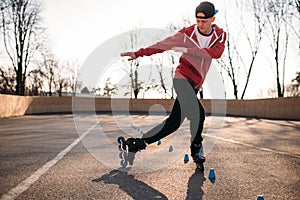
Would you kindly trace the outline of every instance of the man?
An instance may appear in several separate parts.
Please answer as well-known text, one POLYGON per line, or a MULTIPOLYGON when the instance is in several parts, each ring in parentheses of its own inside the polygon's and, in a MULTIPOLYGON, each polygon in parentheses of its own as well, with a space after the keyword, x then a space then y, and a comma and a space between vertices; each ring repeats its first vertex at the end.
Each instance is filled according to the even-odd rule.
POLYGON ((142 48, 135 52, 129 52, 121 53, 121 56, 129 56, 129 61, 144 56, 148 56, 168 50, 172 50, 183 53, 180 58, 178 67, 176 68, 175 75, 173 80, 175 89, 177 96, 171 112, 168 118, 162 123, 145 133, 142 138, 130 138, 125 141, 129 152, 135 153, 146 148, 147 144, 151 144, 172 133, 178 129, 186 117, 190 122, 191 144, 191 155, 198 168, 202 171, 204 170, 203 164, 205 160, 202 149, 202 141, 203 139, 201 135, 205 118, 205 112, 203 107, 197 97, 198 91, 201 87, 211 64, 212 59, 220 58, 224 50, 225 46, 226 34, 223 30, 213 23, 216 20, 214 15, 218 12, 212 3, 208 2, 202 2, 195 9, 196 24, 182 29, 174 35, 146 48, 142 48))

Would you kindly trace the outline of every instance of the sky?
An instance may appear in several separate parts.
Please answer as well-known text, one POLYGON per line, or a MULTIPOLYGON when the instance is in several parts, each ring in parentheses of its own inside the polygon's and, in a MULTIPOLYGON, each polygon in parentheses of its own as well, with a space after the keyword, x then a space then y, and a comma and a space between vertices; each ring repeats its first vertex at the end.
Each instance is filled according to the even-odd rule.
MULTIPOLYGON (((180 0, 152 0, 150 1, 138 0, 60 0, 43 0, 44 5, 42 14, 48 37, 48 43, 49 47, 60 61, 76 62, 82 65, 89 55, 100 45, 116 35, 135 29, 144 28, 164 28, 170 23, 179 24, 183 18, 194 19, 195 7, 202 1, 196 0, 190 0, 186 1, 180 0)), ((249 84, 248 98, 258 98, 267 97, 268 89, 275 86, 274 82, 275 72, 271 67, 267 67, 272 63, 266 54, 262 53, 260 56, 261 61, 254 67, 252 80, 249 84)), ((223 0, 210 0, 219 11, 216 16, 216 23, 219 24, 225 17, 225 8, 227 13, 234 20, 234 11, 230 10, 230 5, 226 6, 223 0)), ((299 71, 299 59, 291 62, 286 71, 286 84, 294 77, 297 70, 299 71)), ((231 88, 231 84, 228 79, 225 83, 225 87, 231 88)), ((231 34, 235 30, 230 30, 231 34)), ((229 94, 228 98, 233 98, 229 94)))
POLYGON ((64 59, 77 59, 80 63, 99 45, 108 39, 118 34, 137 28, 164 28, 167 24, 171 22, 175 23, 180 21, 184 16, 193 17, 195 8, 199 3, 199 1, 191 0, 183 2, 182 0, 153 0, 149 1, 133 0, 81 0, 44 0, 44 19, 47 25, 47 29, 54 53, 64 59))

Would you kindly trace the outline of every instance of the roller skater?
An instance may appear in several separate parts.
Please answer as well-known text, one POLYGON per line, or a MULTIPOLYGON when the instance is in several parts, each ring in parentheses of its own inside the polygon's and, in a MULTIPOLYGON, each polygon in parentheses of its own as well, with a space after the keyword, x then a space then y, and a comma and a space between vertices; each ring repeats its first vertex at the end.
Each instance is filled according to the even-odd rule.
POLYGON ((138 138, 120 139, 120 144, 124 149, 121 151, 127 152, 125 160, 132 164, 136 152, 145 149, 147 145, 156 142, 177 130, 186 118, 190 121, 191 147, 191 155, 198 169, 203 172, 205 159, 202 149, 202 143, 203 139, 201 135, 205 118, 205 111, 197 96, 198 92, 201 88, 211 64, 212 59, 220 58, 224 51, 226 38, 226 33, 214 23, 217 11, 212 3, 206 1, 200 3, 195 9, 196 24, 183 28, 175 34, 146 48, 142 48, 135 52, 127 52, 121 53, 121 56, 128 56, 130 61, 139 57, 148 56, 170 50, 183 53, 179 60, 179 64, 175 71, 173 82, 177 97, 175 101, 171 112, 167 119, 160 124, 143 134, 142 138, 138 138))

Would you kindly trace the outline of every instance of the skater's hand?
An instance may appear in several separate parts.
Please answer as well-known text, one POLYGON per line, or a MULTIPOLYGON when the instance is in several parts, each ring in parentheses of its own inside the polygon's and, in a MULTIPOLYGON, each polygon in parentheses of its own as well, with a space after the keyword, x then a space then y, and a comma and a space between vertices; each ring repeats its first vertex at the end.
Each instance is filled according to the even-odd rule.
POLYGON ((126 52, 119 54, 123 57, 124 56, 128 56, 131 57, 127 60, 129 61, 134 60, 136 57, 134 53, 135 52, 126 52))
POLYGON ((187 48, 183 47, 173 47, 172 50, 174 50, 176 52, 187 53, 187 48))

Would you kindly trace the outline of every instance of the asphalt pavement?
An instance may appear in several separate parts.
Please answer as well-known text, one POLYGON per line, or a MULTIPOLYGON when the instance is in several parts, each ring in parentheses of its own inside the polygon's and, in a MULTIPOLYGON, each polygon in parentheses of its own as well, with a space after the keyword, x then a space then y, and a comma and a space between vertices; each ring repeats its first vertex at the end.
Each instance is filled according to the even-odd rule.
POLYGON ((0 199, 145 199, 172 199, 176 200, 189 199, 257 199, 258 195, 263 195, 264 199, 299 199, 300 177, 300 121, 295 121, 229 117, 217 120, 209 115, 205 123, 204 135, 206 155, 205 170, 203 174, 195 170, 195 164, 190 160, 186 165, 183 161, 185 153, 189 153, 189 125, 187 120, 178 132, 163 139, 161 145, 153 144, 148 146, 146 150, 137 154, 134 165, 121 168, 118 155, 116 138, 120 135, 137 135, 163 120, 165 116, 147 116, 146 114, 116 115, 105 113, 94 115, 87 114, 74 116, 70 114, 54 115, 35 115, 0 119, 0 199), (209 179, 209 173, 212 167, 215 173, 215 179, 209 179), (175 149, 171 152, 164 151, 171 146, 175 149))

